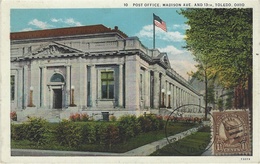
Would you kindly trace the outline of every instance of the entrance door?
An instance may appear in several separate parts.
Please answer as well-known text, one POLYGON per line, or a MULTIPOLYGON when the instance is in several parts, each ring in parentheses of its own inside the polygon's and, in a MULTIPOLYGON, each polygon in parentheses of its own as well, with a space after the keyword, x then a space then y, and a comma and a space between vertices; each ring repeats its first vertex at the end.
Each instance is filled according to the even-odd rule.
POLYGON ((53 108, 57 109, 61 109, 62 107, 62 89, 53 89, 53 108))

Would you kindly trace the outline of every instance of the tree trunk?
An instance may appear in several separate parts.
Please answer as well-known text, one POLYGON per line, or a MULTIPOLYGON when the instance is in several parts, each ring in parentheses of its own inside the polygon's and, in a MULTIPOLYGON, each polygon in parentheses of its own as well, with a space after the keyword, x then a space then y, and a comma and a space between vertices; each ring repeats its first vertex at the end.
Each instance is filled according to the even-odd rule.
POLYGON ((205 81, 205 118, 203 119, 207 120, 208 105, 208 82, 206 70, 205 71, 205 77, 204 75, 205 81))
POLYGON ((252 111, 252 87, 253 83, 252 78, 252 74, 250 74, 248 78, 248 105, 249 111, 253 112, 252 111))

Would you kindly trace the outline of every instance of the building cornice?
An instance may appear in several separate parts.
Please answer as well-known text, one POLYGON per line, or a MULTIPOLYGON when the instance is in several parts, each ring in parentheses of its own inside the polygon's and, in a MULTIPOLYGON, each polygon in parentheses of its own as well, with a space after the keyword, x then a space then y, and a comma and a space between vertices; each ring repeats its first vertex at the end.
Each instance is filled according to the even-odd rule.
POLYGON ((183 79, 181 78, 183 77, 179 77, 180 75, 177 76, 173 74, 173 73, 168 70, 166 70, 166 75, 167 75, 173 79, 175 80, 182 85, 186 87, 190 90, 198 95, 202 95, 199 93, 198 92, 198 91, 194 89, 191 85, 187 84, 189 83, 183 79))
POLYGON ((51 38, 60 37, 64 37, 81 35, 92 34, 100 34, 98 35, 105 33, 116 33, 122 37, 122 38, 126 38, 128 37, 126 34, 119 30, 117 26, 113 29, 107 27, 101 24, 97 24, 99 25, 82 26, 72 27, 62 28, 50 29, 42 30, 28 31, 18 32, 14 32, 10 34, 10 40, 17 40, 36 39, 51 38))
POLYGON ((119 34, 115 32, 109 32, 111 33, 94 34, 75 35, 71 36, 64 36, 54 37, 38 38, 29 39, 15 40, 11 40, 11 45, 14 44, 22 44, 35 42, 34 43, 40 42, 44 42, 59 41, 74 40, 79 39, 83 39, 102 38, 110 36, 119 36, 121 38, 123 37, 119 34))

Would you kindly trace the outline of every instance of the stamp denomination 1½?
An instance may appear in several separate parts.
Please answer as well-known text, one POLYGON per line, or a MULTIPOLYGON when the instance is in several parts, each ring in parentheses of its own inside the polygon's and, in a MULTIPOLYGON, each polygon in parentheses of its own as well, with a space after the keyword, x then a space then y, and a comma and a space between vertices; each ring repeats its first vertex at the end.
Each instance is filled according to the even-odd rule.
POLYGON ((250 138, 251 134, 249 118, 249 114, 248 111, 241 111, 235 110, 233 111, 217 112, 213 112, 214 123, 213 124, 213 136, 215 137, 215 141, 213 145, 213 154, 216 155, 251 155, 251 140, 250 138))

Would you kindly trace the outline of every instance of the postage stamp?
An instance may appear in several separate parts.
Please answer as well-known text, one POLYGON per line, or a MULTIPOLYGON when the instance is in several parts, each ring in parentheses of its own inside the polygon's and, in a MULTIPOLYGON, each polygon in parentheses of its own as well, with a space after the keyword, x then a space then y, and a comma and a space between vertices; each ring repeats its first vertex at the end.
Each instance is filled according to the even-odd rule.
POLYGON ((214 155, 251 155, 251 150, 250 127, 249 116, 248 111, 227 111, 223 112, 213 112, 213 117, 215 121, 214 123, 213 121, 213 135, 215 136, 214 149, 213 148, 214 155))

